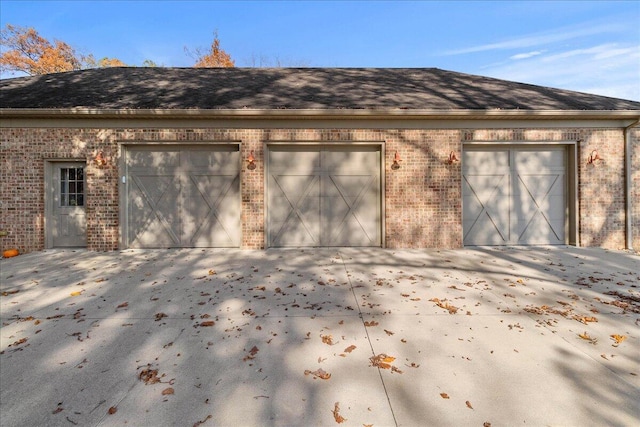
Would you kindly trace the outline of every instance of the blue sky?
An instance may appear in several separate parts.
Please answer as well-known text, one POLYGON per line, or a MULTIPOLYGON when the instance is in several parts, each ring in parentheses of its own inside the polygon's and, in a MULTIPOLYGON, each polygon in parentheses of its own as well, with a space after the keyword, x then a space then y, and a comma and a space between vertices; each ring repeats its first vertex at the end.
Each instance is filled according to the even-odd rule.
POLYGON ((128 64, 140 66, 146 58, 165 66, 192 66, 194 61, 183 49, 207 48, 217 29, 222 46, 240 66, 381 67, 432 67, 546 86, 575 90, 640 101, 640 1, 465 1, 393 1, 282 1, 278 2, 258 1, 54 1, 1 0, 0 5, 0 21, 3 27, 7 24, 34 27, 42 36, 67 42, 83 53, 91 53, 97 58, 116 57, 128 64))

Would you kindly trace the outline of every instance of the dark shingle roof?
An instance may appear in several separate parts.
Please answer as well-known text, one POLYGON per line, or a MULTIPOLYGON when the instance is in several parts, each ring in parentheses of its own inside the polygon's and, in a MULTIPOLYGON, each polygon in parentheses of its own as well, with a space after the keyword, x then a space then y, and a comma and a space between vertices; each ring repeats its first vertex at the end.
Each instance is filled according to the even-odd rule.
POLYGON ((415 69, 385 68, 207 68, 105 68, 0 80, 0 108, 37 108, 50 109, 81 108, 104 109, 193 109, 216 110, 251 109, 395 109, 418 110, 585 110, 590 111, 613 110, 640 110, 640 102, 619 99, 459 73, 432 68, 415 69))

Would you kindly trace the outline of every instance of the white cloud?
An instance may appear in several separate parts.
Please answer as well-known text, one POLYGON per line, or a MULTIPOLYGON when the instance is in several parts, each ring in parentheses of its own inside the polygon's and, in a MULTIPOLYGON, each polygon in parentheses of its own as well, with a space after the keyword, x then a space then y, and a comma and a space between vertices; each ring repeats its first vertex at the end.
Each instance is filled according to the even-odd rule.
POLYGON ((516 60, 526 59, 535 56, 537 56, 547 51, 545 50, 537 50, 539 51, 534 51, 530 52, 517 54, 509 57, 509 59, 516 60))
POLYGON ((573 39, 581 37, 621 31, 623 27, 619 25, 611 24, 591 25, 589 24, 579 28, 571 27, 565 27, 546 32, 528 35, 513 39, 500 42, 475 46, 444 52, 444 55, 457 55, 496 50, 519 49, 536 46, 540 46, 573 39))
POLYGON ((640 48, 636 46, 608 43, 598 45, 548 54, 533 55, 518 61, 495 63, 482 69, 482 74, 503 79, 584 92, 640 101, 640 48))

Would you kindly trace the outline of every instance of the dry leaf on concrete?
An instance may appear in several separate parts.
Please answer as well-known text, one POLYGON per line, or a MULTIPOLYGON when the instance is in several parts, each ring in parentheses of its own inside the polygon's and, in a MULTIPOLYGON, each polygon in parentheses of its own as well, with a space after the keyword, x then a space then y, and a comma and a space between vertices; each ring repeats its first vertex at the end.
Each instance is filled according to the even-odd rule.
POLYGON ((627 337, 623 335, 614 334, 610 336, 615 342, 612 346, 616 347, 620 345, 623 341, 627 339, 627 337))
POLYGON ((315 379, 316 378, 321 378, 319 379, 327 380, 331 378, 331 374, 325 371, 321 368, 318 369, 314 371, 309 370, 305 370, 304 373, 306 375, 313 375, 315 379))
POLYGON ((333 345, 333 339, 331 335, 321 335, 322 342, 329 345, 333 345))
POLYGON ((334 408, 332 411, 335 421, 335 422, 339 424, 342 423, 347 420, 339 414, 340 409, 339 406, 339 402, 335 402, 334 408))

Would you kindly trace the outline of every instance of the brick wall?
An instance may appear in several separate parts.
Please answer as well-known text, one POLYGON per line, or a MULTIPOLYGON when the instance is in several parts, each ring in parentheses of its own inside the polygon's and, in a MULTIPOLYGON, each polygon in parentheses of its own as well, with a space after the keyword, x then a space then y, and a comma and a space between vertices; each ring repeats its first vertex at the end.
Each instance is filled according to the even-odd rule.
MULTIPOLYGON (((16 129, 2 128, 0 132, 1 151, 0 228, 9 232, 8 236, 0 238, 1 249, 16 247, 24 252, 43 249, 45 236, 44 205, 44 167, 46 160, 79 159, 87 161, 87 218, 88 248, 97 251, 118 249, 120 231, 118 186, 120 153, 120 143, 153 142, 197 143, 204 142, 241 143, 242 248, 264 248, 265 183, 263 146, 269 142, 362 142, 385 143, 385 246, 392 248, 454 248, 462 245, 461 162, 448 164, 446 160, 452 150, 460 158, 462 142, 479 141, 559 141, 580 140, 578 169, 580 201, 579 233, 581 245, 624 248, 623 134, 620 129, 541 129, 431 130, 340 129, 227 129, 16 129), (594 147, 607 159, 596 166, 586 164, 587 157, 594 147), (103 166, 96 166, 91 160, 101 150, 109 161, 103 166), (257 161, 255 170, 246 169, 246 160, 252 150, 257 161), (396 151, 401 159, 399 170, 391 168, 396 151)), ((634 130, 634 199, 640 200, 640 132, 634 130)), ((634 205, 635 217, 635 246, 640 247, 640 202, 634 205)))

